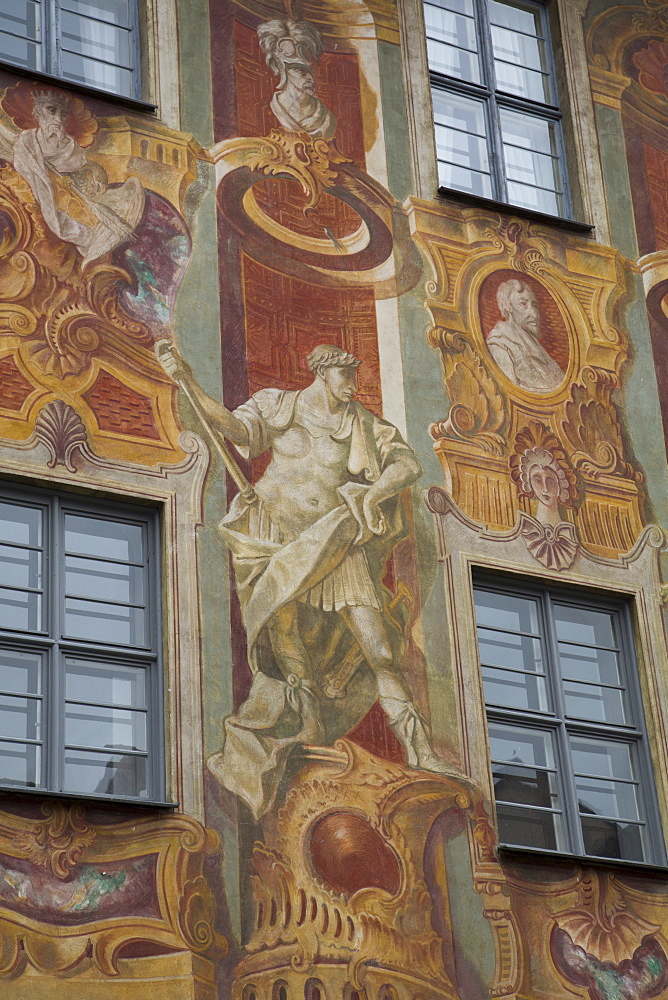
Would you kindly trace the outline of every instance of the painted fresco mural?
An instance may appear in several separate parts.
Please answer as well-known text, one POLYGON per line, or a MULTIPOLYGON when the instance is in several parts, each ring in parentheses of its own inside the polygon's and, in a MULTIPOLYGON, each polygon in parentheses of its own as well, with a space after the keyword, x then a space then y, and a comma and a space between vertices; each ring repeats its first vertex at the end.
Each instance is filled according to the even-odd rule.
POLYGON ((410 157, 404 107, 388 97, 387 67, 400 67, 398 11, 392 3, 231 0, 210 5, 211 52, 189 73, 204 75, 212 101, 212 136, 174 130, 137 108, 0 71, 0 460, 9 476, 145 500, 163 509, 167 762, 172 809, 155 813, 4 796, 0 813, 0 986, 11 997, 139 997, 149 986, 160 1000, 478 1000, 482 997, 618 1000, 663 996, 668 989, 667 889, 664 877, 570 861, 498 857, 470 587, 471 564, 636 595, 656 768, 667 775, 662 554, 668 547, 656 500, 656 474, 642 463, 627 390, 641 341, 629 319, 642 275, 660 395, 665 393, 662 147, 668 111, 664 66, 668 52, 666 5, 656 0, 620 5, 592 3, 581 25, 595 103, 613 112, 628 154, 637 254, 618 236, 611 241, 448 199, 427 202, 400 188, 397 160, 410 157), (218 297, 221 370, 210 371, 193 313, 218 297), (205 212, 215 215, 215 234, 203 238, 205 212))
POLYGON ((2 427, 5 438, 27 441, 38 425, 66 441, 75 434, 102 456, 146 462, 175 461, 181 454, 174 411, 174 394, 154 356, 153 343, 170 333, 173 303, 190 254, 190 238, 178 196, 179 186, 189 182, 195 156, 185 137, 174 135, 168 143, 133 135, 127 120, 104 116, 111 109, 87 106, 82 99, 59 88, 48 88, 4 75, 1 108, 2 281, 2 427))

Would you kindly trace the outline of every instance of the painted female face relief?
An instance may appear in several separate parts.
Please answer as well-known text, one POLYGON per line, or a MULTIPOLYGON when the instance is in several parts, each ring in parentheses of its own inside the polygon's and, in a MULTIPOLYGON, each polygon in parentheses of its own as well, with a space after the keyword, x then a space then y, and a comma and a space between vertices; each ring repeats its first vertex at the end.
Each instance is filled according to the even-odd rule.
POLYGON ((556 473, 550 466, 546 466, 536 463, 529 469, 529 484, 540 503, 552 510, 556 510, 558 502, 560 489, 559 481, 556 473))

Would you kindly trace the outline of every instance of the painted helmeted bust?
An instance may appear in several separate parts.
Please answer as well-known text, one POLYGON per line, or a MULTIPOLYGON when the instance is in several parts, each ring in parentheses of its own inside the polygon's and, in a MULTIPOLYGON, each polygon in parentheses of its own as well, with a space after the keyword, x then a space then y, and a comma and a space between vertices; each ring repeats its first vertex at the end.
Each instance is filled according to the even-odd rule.
POLYGON ((316 85, 313 68, 323 50, 320 34, 315 26, 305 21, 283 20, 272 20, 258 26, 257 32, 267 65, 278 78, 278 85, 271 102, 272 111, 282 126, 289 131, 304 131, 314 138, 331 139, 336 130, 336 118, 316 95, 316 85))

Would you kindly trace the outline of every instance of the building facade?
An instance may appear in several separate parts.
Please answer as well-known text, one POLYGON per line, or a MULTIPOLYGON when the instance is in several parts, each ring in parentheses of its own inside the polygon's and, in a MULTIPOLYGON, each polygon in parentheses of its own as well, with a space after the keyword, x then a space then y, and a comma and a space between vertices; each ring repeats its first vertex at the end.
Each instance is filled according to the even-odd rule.
POLYGON ((668 995, 668 654, 665 631, 668 535, 668 2, 661 0, 63 0, 5 0, 0 7, 0 988, 10 1000, 136 1000, 333 1000, 634 1000, 668 995))

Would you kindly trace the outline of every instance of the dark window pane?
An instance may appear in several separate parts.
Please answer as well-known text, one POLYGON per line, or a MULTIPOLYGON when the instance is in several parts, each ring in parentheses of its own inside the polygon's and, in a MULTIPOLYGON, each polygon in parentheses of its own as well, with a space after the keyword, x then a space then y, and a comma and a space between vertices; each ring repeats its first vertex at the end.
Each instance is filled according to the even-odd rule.
POLYGON ((42 595, 23 591, 0 588, 0 627, 29 632, 42 631, 42 595))
POLYGON ((512 671, 497 669, 483 665, 482 672, 486 703, 490 705, 506 707, 515 709, 545 712, 548 710, 548 698, 545 679, 512 671))
POLYGON ((562 673, 565 678, 601 684, 622 686, 621 675, 619 668, 618 655, 616 651, 559 642, 559 650, 562 673))
POLYGON ((4 502, 0 502, 0 542, 38 547, 42 545, 42 531, 43 513, 41 509, 29 506, 4 502))
POLYGON ((434 71, 471 82, 480 83, 481 77, 475 23, 473 16, 472 4, 466 4, 459 0, 443 0, 440 4, 426 3, 424 7, 429 67, 434 71))
POLYGON ((67 553, 100 557, 104 559, 113 559, 125 562, 141 563, 145 561, 143 534, 143 526, 74 514, 66 514, 65 519, 65 544, 67 553))
POLYGON ((623 823, 586 816, 581 816, 582 827, 585 849, 586 853, 593 856, 621 859, 641 862, 646 860, 646 852, 644 844, 645 832, 642 825, 623 823))
POLYGON ((65 786, 63 790, 84 793, 147 797, 147 765, 146 757, 115 753, 102 753, 67 749, 65 756, 65 786))
POLYGON ((36 698, 23 698, 7 695, 0 695, 0 733, 3 737, 20 740, 41 740, 41 700, 36 698))
POLYGON ((61 0, 61 7, 63 11, 70 11, 87 17, 94 18, 112 24, 127 27, 131 27, 129 3, 125 0, 61 0))
POLYGON ((41 763, 42 749, 40 745, 13 743, 0 740, 0 782, 10 784, 19 784, 33 787, 41 785, 41 763))
POLYGON ((0 9, 0 28, 17 36, 17 40, 22 39, 38 41, 41 33, 40 14, 40 6, 32 0, 3 0, 0 9))
POLYGON ((562 818, 560 814, 547 812, 500 803, 496 805, 500 843, 546 850, 563 850, 563 837, 562 818))
POLYGON ((439 161, 439 179, 443 185, 469 191, 479 189, 491 192, 484 108, 481 102, 464 96, 433 90, 437 157, 439 161))
POLYGON ((42 60, 41 45, 17 38, 0 30, 0 58, 15 65, 38 71, 42 70, 42 60))
MULTIPOLYGON (((505 92, 516 94, 539 103, 550 104, 550 79, 548 75, 528 69, 518 64, 497 59, 495 65, 498 89, 505 92)), ((512 56, 510 50, 522 46, 508 44, 508 39, 512 36, 507 32, 496 32, 495 51, 503 52, 505 59, 510 60, 512 56), (499 38, 503 39, 503 45, 499 44, 499 38)))
POLYGON ((479 627, 478 632, 478 638, 481 660, 484 665, 505 667, 509 669, 526 670, 536 673, 544 673, 544 667, 541 641, 536 638, 479 627))
POLYGON ((564 684, 564 692, 566 715, 570 718, 575 718, 595 722, 604 722, 621 725, 627 722, 624 703, 623 692, 616 688, 608 688, 566 680, 564 684))
POLYGON ((62 48, 70 53, 74 53, 122 66, 129 67, 131 63, 131 35, 126 28, 117 28, 111 25, 63 11, 61 20, 62 30, 62 48))
POLYGON ((62 51, 62 69, 64 78, 75 81, 85 85, 98 88, 129 97, 133 97, 133 75, 130 70, 118 68, 77 54, 62 51))
POLYGON ((591 737, 573 737, 571 739, 571 752, 574 770, 577 773, 629 780, 633 780, 637 778, 633 761, 632 748, 629 744, 618 742, 609 742, 591 737))
POLYGON ((142 567, 66 555, 65 563, 66 571, 66 590, 69 595, 103 599, 125 603, 144 604, 144 573, 142 567))
POLYGON ((0 543, 0 586, 40 589, 42 585, 42 554, 40 550, 14 547, 0 543))
POLYGON ((147 750, 146 735, 146 713, 112 707, 92 706, 72 704, 66 704, 65 743, 72 745, 95 747, 113 747, 117 749, 143 751, 147 750))
POLYGON ((538 770, 506 764, 499 764, 493 763, 493 778, 496 801, 510 802, 547 808, 554 808, 558 806, 558 793, 556 783, 556 775, 552 772, 538 770))
POLYGON ((637 786, 634 784, 587 777, 576 776, 576 787, 580 813, 620 818, 630 820, 636 820, 640 819, 637 797, 637 786))
POLYGON ((513 632, 521 632, 539 635, 539 611, 537 602, 530 599, 510 594, 499 594, 478 588, 474 588, 477 624, 506 630, 513 632))
POLYGON ((565 605, 554 604, 554 614, 558 639, 570 642, 617 649, 618 645, 613 614, 586 608, 569 607, 565 605))
POLYGON ((542 34, 539 11, 519 4, 503 4, 492 1, 489 8, 493 50, 498 89, 541 103, 550 103, 551 99, 546 52, 542 34))
POLYGON ((561 170, 557 152, 556 123, 505 110, 500 112, 500 116, 509 198, 511 203, 552 214, 561 212, 562 192, 561 170))
MULTIPOLYGON (((438 165, 439 186, 488 198, 492 197, 492 187, 490 175, 486 172, 475 172, 468 168, 439 160, 438 165)), ((438 139, 438 127, 436 133, 438 139)))
POLYGON ((553 769, 557 766, 554 748, 554 738, 551 732, 526 727, 490 722, 489 729, 491 758, 499 763, 533 765, 553 769))
POLYGON ((0 691, 29 694, 39 694, 41 690, 41 655, 7 649, 1 649, 0 654, 0 691))
POLYGON ((66 699, 88 702, 95 702, 110 705, 119 705, 136 708, 146 708, 146 668, 127 666, 121 664, 107 665, 92 661, 68 659, 66 666, 66 699))
POLYGON ((65 633, 69 636, 113 644, 136 646, 144 646, 146 641, 145 614, 143 609, 73 598, 67 598, 65 602, 65 633))
POLYGON ((488 6, 490 23, 532 36, 542 36, 540 15, 535 6, 511 0, 488 0, 488 6))
POLYGON ((561 197, 552 192, 529 187, 509 180, 508 187, 508 203, 550 215, 561 215, 561 197))

